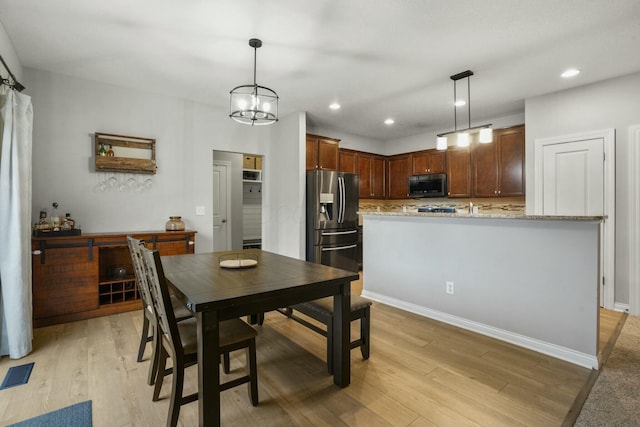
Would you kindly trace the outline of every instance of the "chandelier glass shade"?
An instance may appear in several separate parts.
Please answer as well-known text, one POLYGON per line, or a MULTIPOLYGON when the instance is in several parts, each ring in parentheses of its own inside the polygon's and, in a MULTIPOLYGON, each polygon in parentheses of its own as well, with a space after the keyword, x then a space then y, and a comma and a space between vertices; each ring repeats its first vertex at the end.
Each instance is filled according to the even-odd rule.
POLYGON ((269 88, 256 84, 256 56, 257 48, 262 47, 262 42, 258 39, 249 39, 249 45, 254 48, 254 74, 253 84, 237 86, 230 91, 230 110, 229 117, 239 123, 251 125, 266 125, 274 123, 278 121, 278 96, 276 92, 269 88))
POLYGON ((454 83, 454 130, 449 132, 442 133, 437 135, 436 148, 439 150, 446 150, 448 147, 449 136, 456 136, 455 143, 458 147, 467 147, 471 144, 472 140, 476 140, 480 143, 491 143, 493 139, 492 124, 487 124, 479 126, 471 127, 471 121, 470 82, 470 78, 474 73, 469 70, 450 76, 454 83), (467 100, 466 102, 468 114, 468 128, 458 129, 457 124, 457 107, 466 105, 457 99, 456 84, 457 80, 467 78, 467 100), (478 134, 477 138, 474 136, 478 134))

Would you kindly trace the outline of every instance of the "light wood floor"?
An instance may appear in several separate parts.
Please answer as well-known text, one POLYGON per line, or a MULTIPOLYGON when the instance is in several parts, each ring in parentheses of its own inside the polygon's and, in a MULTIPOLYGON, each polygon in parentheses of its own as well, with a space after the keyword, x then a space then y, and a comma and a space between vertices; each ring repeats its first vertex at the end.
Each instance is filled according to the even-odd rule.
MULTIPOLYGON (((222 424, 228 426, 421 426, 441 425, 472 426, 567 425, 573 424, 576 401, 585 398, 591 374, 590 370, 489 338, 380 304, 375 303, 372 308, 371 358, 362 362, 358 349, 352 351, 352 383, 345 390, 334 386, 326 370, 324 338, 276 312, 267 313, 264 325, 258 328, 258 370, 260 405, 251 407, 246 385, 222 393, 222 424)), ((35 366, 28 384, 0 391, 0 425, 5 425, 88 399, 92 400, 94 426, 163 426, 167 415, 170 377, 166 383, 159 402, 151 402, 152 389, 146 383, 149 348, 142 363, 135 362, 142 321, 142 312, 133 312, 38 329, 34 330, 34 352, 21 360, 0 359, 0 378, 4 378, 9 367, 35 361, 35 366)), ((603 315, 601 340, 606 343, 620 324, 621 314, 606 311, 603 315)), ((182 407, 179 426, 197 426, 197 402, 182 407)), ((197 389, 196 367, 187 369, 185 392, 189 393, 197 389)), ((244 353, 232 355, 232 374, 244 368, 244 353)), ((353 293, 359 292, 357 283, 353 293)))

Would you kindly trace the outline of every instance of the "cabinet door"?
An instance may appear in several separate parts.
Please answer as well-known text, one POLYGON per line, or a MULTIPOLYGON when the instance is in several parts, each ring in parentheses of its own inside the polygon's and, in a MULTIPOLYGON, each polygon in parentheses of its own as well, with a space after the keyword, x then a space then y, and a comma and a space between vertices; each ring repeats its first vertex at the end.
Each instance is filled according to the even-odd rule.
POLYGON ((318 169, 318 142, 317 138, 306 136, 306 171, 318 169))
POLYGON ((359 198, 364 199, 368 199, 373 197, 372 192, 371 167, 372 163, 371 160, 371 156, 358 153, 357 159, 359 178, 359 198))
POLYGON ((446 170, 445 165, 446 156, 445 151, 434 150, 430 150, 429 157, 429 167, 428 165, 429 173, 445 173, 446 170))
POLYGON ((393 156, 388 159, 388 199, 404 199, 408 198, 408 181, 411 169, 411 155, 401 155, 399 156, 393 156))
POLYGON ((385 198, 386 194, 385 188, 386 176, 386 159, 383 157, 378 157, 376 156, 371 158, 371 194, 373 198, 385 198))
POLYGON ((419 175, 428 173, 429 167, 429 154, 425 152, 419 152, 412 155, 412 175, 419 175))
POLYGON ((91 248, 91 257, 89 257, 90 248, 86 247, 48 248, 44 251, 44 264, 40 255, 32 255, 33 318, 38 319, 93 310, 99 308, 98 286, 99 276, 98 251, 96 247, 91 248))
POLYGON ((525 136, 524 125, 512 128, 506 129, 497 132, 497 146, 499 166, 498 171, 498 187, 499 195, 504 197, 525 196, 524 161, 524 146, 525 136))
POLYGON ((325 170, 338 170, 339 154, 339 149, 338 142, 334 140, 322 139, 318 139, 318 168, 325 170))
POLYGON ((494 197, 498 195, 498 141, 487 144, 474 144, 472 151, 472 162, 473 192, 474 197, 494 197))
POLYGON ((471 193, 470 156, 469 147, 463 148, 451 148, 447 150, 447 161, 448 197, 470 197, 471 193))
POLYGON ((355 151, 349 151, 340 149, 339 151, 339 155, 340 171, 347 173, 358 173, 357 166, 357 157, 355 151))

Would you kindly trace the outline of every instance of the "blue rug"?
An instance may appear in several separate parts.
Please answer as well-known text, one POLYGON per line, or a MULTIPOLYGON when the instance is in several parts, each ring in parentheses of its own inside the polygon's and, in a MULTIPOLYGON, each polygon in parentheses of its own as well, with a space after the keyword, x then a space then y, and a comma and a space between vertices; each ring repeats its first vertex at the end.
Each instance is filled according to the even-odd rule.
POLYGON ((7 426, 8 427, 92 427, 92 410, 91 401, 89 400, 54 411, 26 420, 7 426))
POLYGON ((34 362, 27 364, 11 367, 8 371, 1 385, 0 386, 0 390, 16 386, 25 384, 27 383, 34 365, 34 362))

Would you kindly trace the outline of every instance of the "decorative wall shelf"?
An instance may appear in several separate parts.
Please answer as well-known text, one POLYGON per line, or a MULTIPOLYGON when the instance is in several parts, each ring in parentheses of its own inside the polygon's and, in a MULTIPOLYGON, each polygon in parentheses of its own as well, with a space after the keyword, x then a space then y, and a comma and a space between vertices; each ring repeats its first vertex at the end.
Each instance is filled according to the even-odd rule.
POLYGON ((155 139, 100 133, 96 132, 95 135, 94 151, 95 155, 95 171, 131 173, 150 174, 155 174, 157 170, 155 150, 155 139), (100 155, 101 145, 107 150, 111 149, 114 155, 100 155))

